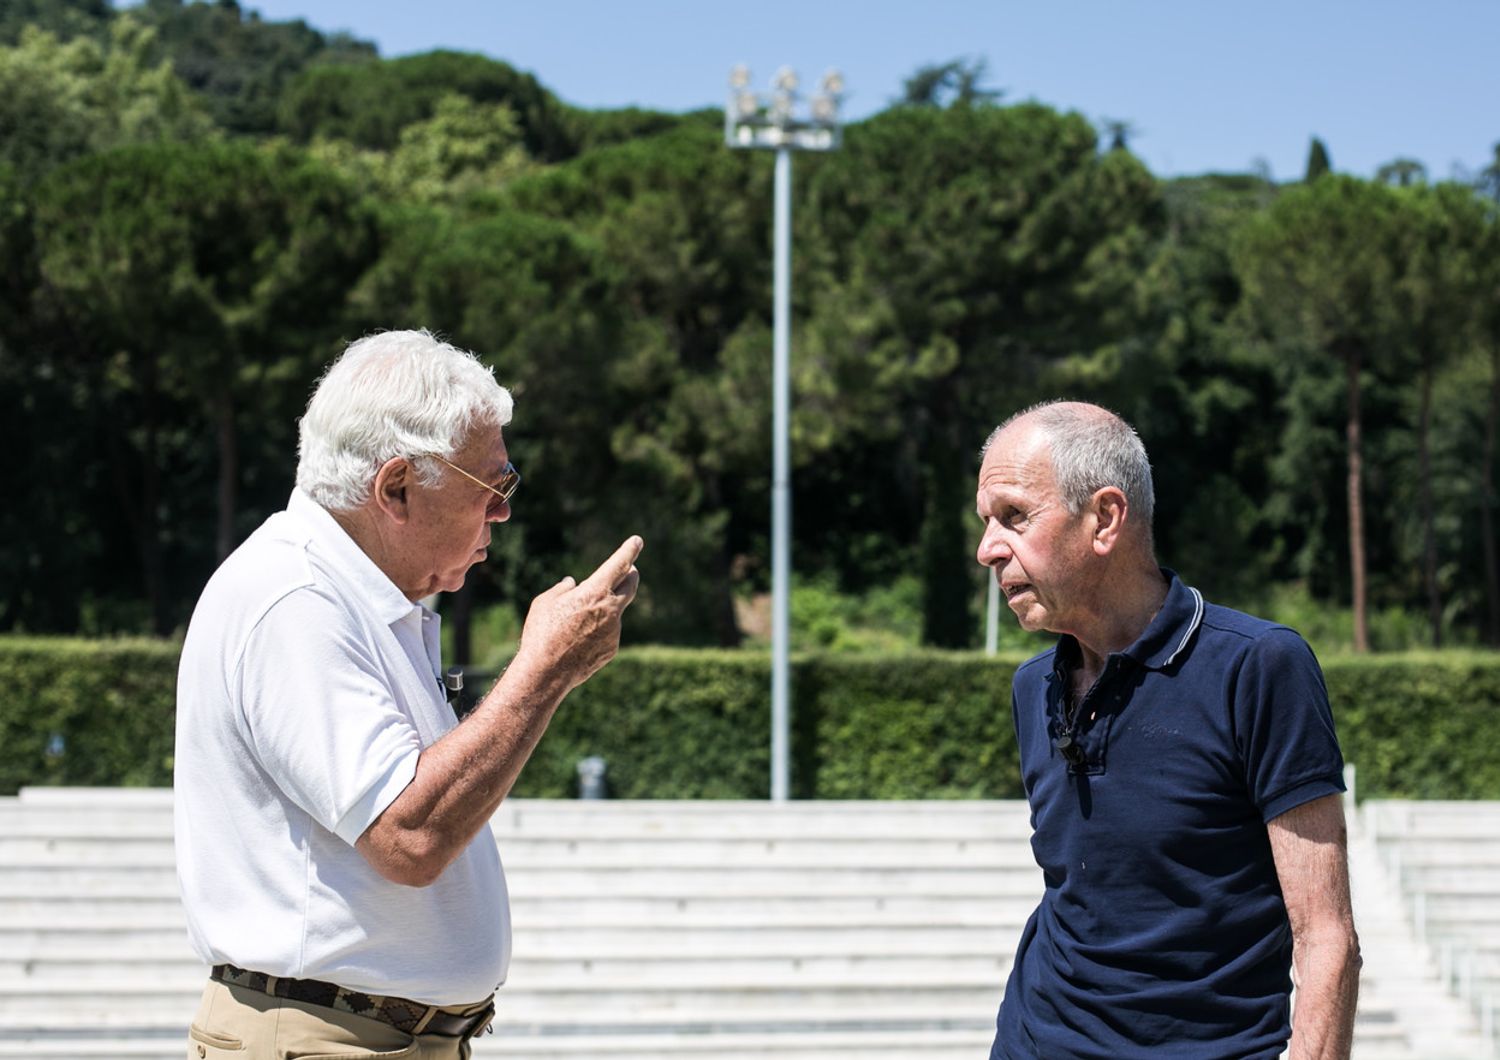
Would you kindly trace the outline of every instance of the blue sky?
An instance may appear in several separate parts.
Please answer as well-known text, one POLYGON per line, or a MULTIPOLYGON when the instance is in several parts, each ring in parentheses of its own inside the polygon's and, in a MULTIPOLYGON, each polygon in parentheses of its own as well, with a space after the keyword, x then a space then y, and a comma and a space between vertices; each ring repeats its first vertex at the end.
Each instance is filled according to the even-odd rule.
POLYGON ((1311 135, 1325 139, 1336 170, 1368 176, 1396 156, 1416 157, 1436 179, 1485 166, 1500 135, 1500 0, 1263 0, 1251 4, 1216 0, 925 0, 899 3, 882 0, 763 0, 735 5, 645 0, 261 0, 240 0, 269 19, 302 18, 322 30, 347 29, 392 56, 444 47, 482 52, 531 72, 564 100, 585 107, 643 106, 674 111, 722 104, 729 67, 744 61, 762 89, 780 64, 791 65, 809 85, 832 65, 843 71, 850 90, 845 113, 855 121, 888 105, 917 66, 960 58, 987 60, 990 82, 1010 100, 1034 99, 1099 120, 1126 120, 1134 127, 1133 148, 1158 175, 1242 170, 1266 163, 1277 180, 1301 176, 1311 135))

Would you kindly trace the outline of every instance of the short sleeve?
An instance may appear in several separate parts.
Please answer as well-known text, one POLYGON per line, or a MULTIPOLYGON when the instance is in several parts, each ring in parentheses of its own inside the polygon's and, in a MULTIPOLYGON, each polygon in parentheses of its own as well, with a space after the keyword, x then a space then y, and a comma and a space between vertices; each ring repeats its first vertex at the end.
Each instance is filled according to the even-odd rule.
POLYGON ((1323 675, 1312 651, 1302 638, 1288 628, 1276 627, 1256 639, 1244 657, 1237 676, 1233 709, 1237 746, 1251 799, 1266 822, 1310 800, 1344 791, 1343 764, 1323 675))
POLYGON ((419 734, 398 706, 372 646, 337 602, 308 587, 283 597, 265 615, 248 638, 238 671, 240 708, 249 743, 260 764, 284 794, 328 830, 352 844, 413 779, 421 746, 419 734))

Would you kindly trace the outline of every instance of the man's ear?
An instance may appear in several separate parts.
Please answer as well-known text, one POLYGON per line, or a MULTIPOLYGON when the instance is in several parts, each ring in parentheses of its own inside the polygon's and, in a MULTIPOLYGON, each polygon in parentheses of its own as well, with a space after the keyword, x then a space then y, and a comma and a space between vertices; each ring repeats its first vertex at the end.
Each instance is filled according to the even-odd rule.
POLYGON ((386 461, 377 472, 372 497, 375 507, 394 522, 404 524, 409 517, 408 500, 408 489, 414 485, 414 468, 405 458, 396 457, 386 461))
POLYGON ((1129 514, 1127 497, 1116 487, 1105 487, 1096 492, 1091 501, 1093 517, 1092 540, 1094 551, 1101 556, 1109 554, 1118 544, 1125 530, 1129 514))

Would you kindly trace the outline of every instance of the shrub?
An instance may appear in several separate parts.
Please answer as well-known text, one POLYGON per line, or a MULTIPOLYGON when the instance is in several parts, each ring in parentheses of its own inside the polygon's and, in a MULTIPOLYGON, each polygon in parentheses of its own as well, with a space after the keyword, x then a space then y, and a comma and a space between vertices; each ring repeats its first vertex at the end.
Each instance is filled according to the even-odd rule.
MULTIPOLYGON (((975 654, 914 651, 888 655, 809 654, 793 658, 792 793, 799 798, 1013 798, 1022 796, 1009 703, 1010 681, 1019 656, 990 659, 975 654)), ((640 648, 625 651, 564 703, 517 785, 516 795, 566 798, 577 791, 576 762, 592 754, 606 758, 610 793, 619 798, 765 798, 769 791, 769 656, 761 652, 640 648)), ((0 637, 0 794, 25 785, 165 785, 171 783, 176 644, 0 637)), ((1324 664, 1345 755, 1358 766, 1362 796, 1500 799, 1500 762, 1487 735, 1500 719, 1500 654, 1452 652, 1370 657, 1337 656, 1324 664)))
POLYGON ((48 784, 153 786, 171 784, 177 644, 143 640, 94 641, 45 638, 0 638, 0 793, 13 793, 19 786, 48 784))

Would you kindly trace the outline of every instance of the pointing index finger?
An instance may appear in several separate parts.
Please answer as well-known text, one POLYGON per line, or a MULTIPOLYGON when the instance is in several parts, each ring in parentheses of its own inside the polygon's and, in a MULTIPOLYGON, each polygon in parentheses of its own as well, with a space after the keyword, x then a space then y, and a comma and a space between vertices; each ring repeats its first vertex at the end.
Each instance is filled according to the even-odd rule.
POLYGON ((605 591, 610 591, 626 577, 643 547, 643 539, 637 535, 632 535, 607 559, 598 568, 587 580, 586 584, 605 591))

